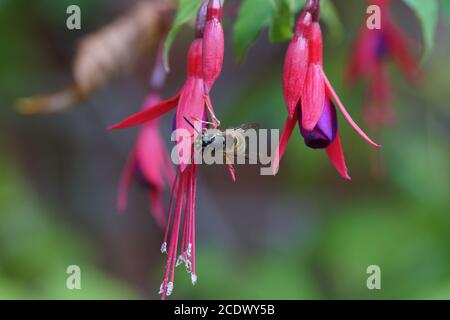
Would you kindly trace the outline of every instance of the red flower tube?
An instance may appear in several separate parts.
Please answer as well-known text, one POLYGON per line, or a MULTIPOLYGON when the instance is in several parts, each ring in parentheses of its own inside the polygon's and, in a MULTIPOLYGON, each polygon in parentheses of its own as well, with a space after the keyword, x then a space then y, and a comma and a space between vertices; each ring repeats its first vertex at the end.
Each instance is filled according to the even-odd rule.
POLYGON ((312 15, 306 10, 301 16, 299 20, 295 31, 293 40, 290 43, 286 54, 284 67, 283 70, 283 91, 289 117, 294 118, 297 106, 302 94, 308 69, 309 55, 309 43, 308 41, 309 31, 312 21, 312 15))
POLYGON ((223 64, 224 54, 224 34, 222 24, 222 0, 209 0, 206 23, 204 28, 203 41, 203 76, 205 84, 205 94, 209 94, 211 89, 221 72, 223 64))

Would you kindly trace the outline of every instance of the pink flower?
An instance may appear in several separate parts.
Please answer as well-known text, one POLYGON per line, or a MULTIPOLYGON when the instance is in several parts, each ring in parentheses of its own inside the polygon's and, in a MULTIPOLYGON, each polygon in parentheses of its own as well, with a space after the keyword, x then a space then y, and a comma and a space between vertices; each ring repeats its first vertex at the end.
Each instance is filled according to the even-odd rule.
MULTIPOLYGON (((186 264, 187 270, 191 275, 192 283, 195 284, 197 277, 195 271, 195 206, 196 184, 196 165, 191 163, 192 152, 188 155, 179 153, 180 161, 172 188, 172 193, 164 240, 161 251, 168 254, 166 269, 160 292, 163 299, 172 293, 174 286, 174 271, 178 258, 186 264), (177 257, 180 223, 184 224, 181 233, 181 256, 177 257), (175 202, 175 208, 172 207, 175 202)), ((204 92, 204 87, 202 61, 202 51, 203 47, 202 38, 197 38, 192 43, 188 53, 187 79, 181 91, 171 98, 151 106, 140 112, 111 127, 111 129, 124 128, 150 122, 175 108, 176 108, 175 125, 176 129, 185 129, 191 135, 196 135, 195 130, 184 120, 193 118, 202 119, 206 110, 207 97, 204 92)), ((180 153, 184 150, 192 150, 192 136, 176 136, 177 144, 180 148, 180 153)))
MULTIPOLYGON (((120 180, 117 202, 118 211, 123 211, 127 208, 128 190, 133 178, 139 181, 148 189, 149 195, 149 201, 152 214, 158 224, 164 228, 165 220, 163 194, 168 185, 173 182, 175 175, 167 149, 159 131, 158 120, 152 120, 144 125, 139 132, 136 143, 129 157, 120 180)), ((155 94, 151 94, 147 97, 145 105, 154 105, 160 101, 159 95, 155 94)))
POLYGON ((350 179, 345 162, 342 148, 336 124, 336 134, 323 135, 322 127, 333 128, 334 117, 332 116, 334 108, 332 101, 336 103, 344 117, 355 130, 361 136, 371 145, 378 147, 357 125, 346 110, 329 81, 323 69, 323 52, 322 35, 319 21, 319 10, 320 0, 309 0, 305 6, 297 24, 295 35, 289 46, 284 67, 283 80, 283 89, 288 111, 288 116, 273 163, 273 174, 277 173, 280 161, 284 154, 290 137, 297 122, 298 122, 306 143, 311 139, 315 147, 325 148, 332 163, 340 174, 346 179, 350 179), (317 137, 325 137, 326 143, 315 141, 317 137))
POLYGON ((410 46, 410 41, 406 35, 401 31, 395 23, 390 11, 391 0, 368 0, 369 5, 378 5, 381 10, 381 29, 375 29, 371 30, 364 24, 361 29, 360 34, 355 44, 349 65, 347 71, 347 80, 352 86, 359 79, 363 77, 368 79, 369 83, 369 90, 365 110, 365 120, 372 126, 377 127, 387 124, 392 124, 395 117, 392 107, 391 96, 390 92, 392 91, 387 73, 387 67, 388 59, 391 58, 400 69, 406 78, 413 82, 417 81, 420 76, 420 70, 418 62, 413 53, 410 46))
MULTIPOLYGON (((131 116, 119 123, 110 127, 110 129, 121 129, 142 124, 157 118, 176 108, 176 129, 183 129, 192 135, 196 134, 195 130, 185 121, 185 118, 190 119, 201 119, 206 109, 207 98, 204 93, 204 87, 202 63, 202 53, 203 43, 201 38, 196 38, 191 45, 188 54, 187 79, 180 92, 173 97, 150 107, 136 114, 131 116)), ((183 144, 183 136, 177 136, 176 140, 182 151, 190 148, 183 144)), ((183 172, 189 159, 184 159, 180 165, 183 172)), ((192 139, 184 139, 184 143, 192 143, 192 139)), ((184 157, 181 153, 179 157, 184 157)))
POLYGON ((394 125, 396 116, 392 104, 392 89, 390 79, 387 73, 388 65, 380 63, 375 69, 371 79, 368 85, 369 85, 367 96, 363 110, 363 117, 365 122, 374 129, 387 125, 391 126, 394 125))
MULTIPOLYGON (((174 120, 174 129, 183 129, 186 135, 181 135, 180 130, 176 131, 176 139, 180 161, 178 166, 173 184, 168 217, 166 225, 164 239, 161 249, 162 253, 167 253, 167 262, 163 280, 160 289, 160 293, 163 299, 170 295, 174 288, 174 272, 176 266, 184 263, 194 285, 197 281, 195 262, 195 209, 196 187, 196 165, 193 161, 194 153, 193 141, 198 133, 186 119, 206 119, 209 112, 213 122, 218 125, 218 121, 214 114, 209 95, 210 90, 221 71, 223 58, 223 31, 220 23, 222 6, 219 1, 211 0, 207 8, 204 1, 197 15, 196 30, 196 38, 191 44, 187 57, 187 79, 179 93, 167 100, 157 103, 149 103, 147 108, 115 125, 109 129, 120 129, 147 123, 152 123, 159 117, 176 108, 176 114, 174 120), (187 150, 191 150, 186 154, 182 154, 187 150), (207 56, 203 57, 206 49, 207 56)), ((229 163, 228 168, 234 181, 234 168, 229 163)), ((153 155, 146 154, 147 161, 153 161, 153 155)))

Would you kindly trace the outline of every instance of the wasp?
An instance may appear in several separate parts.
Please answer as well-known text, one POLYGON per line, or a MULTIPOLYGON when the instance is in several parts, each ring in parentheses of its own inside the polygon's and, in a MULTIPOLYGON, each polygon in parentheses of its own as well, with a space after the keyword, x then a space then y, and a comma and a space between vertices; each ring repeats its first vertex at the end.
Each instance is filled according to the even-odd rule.
POLYGON ((249 130, 259 130, 259 124, 251 123, 243 124, 239 126, 230 128, 224 130, 220 129, 220 124, 217 126, 212 123, 198 119, 195 120, 210 126, 204 128, 200 131, 194 126, 190 120, 184 117, 188 124, 197 132, 197 136, 193 143, 195 152, 205 153, 207 150, 213 157, 218 153, 224 156, 224 160, 227 164, 234 163, 231 159, 245 158, 243 159, 249 160, 251 157, 250 149, 246 139, 249 130))

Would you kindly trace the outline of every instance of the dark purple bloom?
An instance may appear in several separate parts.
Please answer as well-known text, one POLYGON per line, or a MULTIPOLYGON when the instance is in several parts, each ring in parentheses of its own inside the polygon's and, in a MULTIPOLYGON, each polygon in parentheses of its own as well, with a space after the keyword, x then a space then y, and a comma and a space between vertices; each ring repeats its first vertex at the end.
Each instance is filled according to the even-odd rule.
POLYGON ((311 148, 316 149, 322 149, 326 148, 335 140, 337 132, 338 127, 337 122, 337 113, 335 107, 331 101, 327 98, 324 103, 324 108, 321 117, 312 131, 308 131, 304 129, 301 125, 302 115, 299 111, 299 125, 301 134, 303 137, 306 145, 311 148))
POLYGON ((386 57, 387 57, 389 49, 388 46, 387 40, 383 32, 379 31, 376 34, 376 55, 377 57, 380 61, 386 57))

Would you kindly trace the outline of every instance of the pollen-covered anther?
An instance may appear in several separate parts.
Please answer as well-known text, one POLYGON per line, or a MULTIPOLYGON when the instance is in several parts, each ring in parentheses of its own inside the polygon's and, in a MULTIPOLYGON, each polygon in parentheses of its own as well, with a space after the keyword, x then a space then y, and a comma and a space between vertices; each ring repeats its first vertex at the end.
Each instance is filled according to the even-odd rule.
POLYGON ((186 260, 185 262, 186 270, 187 273, 191 273, 192 271, 192 262, 190 260, 186 260))
POLYGON ((161 246, 161 253, 167 253, 167 242, 164 242, 161 246))
POLYGON ((166 289, 166 296, 170 296, 173 292, 174 288, 174 283, 172 282, 168 282, 166 289))
POLYGON ((176 268, 184 263, 185 264, 187 273, 191 273, 192 269, 192 263, 188 255, 187 251, 183 252, 185 253, 180 254, 180 255, 177 260, 176 264, 176 268))
POLYGON ((186 253, 181 253, 183 254, 180 254, 176 262, 176 267, 177 267, 182 264, 185 263, 186 263, 187 260, 186 253))
POLYGON ((196 274, 192 274, 191 277, 192 285, 193 285, 195 286, 197 282, 197 276, 196 274))
POLYGON ((189 258, 185 258, 185 260, 183 261, 185 265, 186 269, 187 274, 188 273, 191 273, 192 269, 192 263, 190 259, 189 258))
POLYGON ((188 247, 186 251, 187 256, 190 257, 191 257, 192 251, 192 243, 190 243, 189 242, 188 247))

